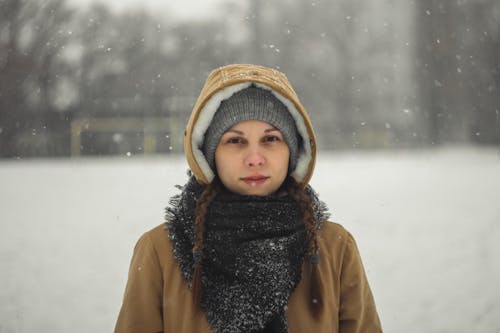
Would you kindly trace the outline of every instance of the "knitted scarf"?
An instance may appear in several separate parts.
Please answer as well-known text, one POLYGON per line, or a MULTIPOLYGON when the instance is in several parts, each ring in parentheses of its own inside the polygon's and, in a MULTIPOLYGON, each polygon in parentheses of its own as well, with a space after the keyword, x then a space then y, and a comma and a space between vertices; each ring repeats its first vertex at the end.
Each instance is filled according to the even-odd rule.
MULTIPOLYGON (((212 329, 217 333, 236 332, 261 332, 266 327, 272 326, 275 332, 289 332, 285 312, 290 295, 301 279, 301 269, 307 249, 306 233, 299 207, 283 190, 272 196, 243 196, 224 191, 217 194, 208 207, 205 223, 205 230, 202 257, 202 293, 201 306, 212 329)), ((190 283, 193 275, 194 213, 197 201, 204 187, 191 178, 185 186, 180 188, 182 192, 172 198, 166 210, 166 222, 173 245, 174 253, 185 279, 190 283)), ((305 190, 312 201, 317 227, 327 219, 326 207, 318 198, 315 192, 308 186, 305 190)))

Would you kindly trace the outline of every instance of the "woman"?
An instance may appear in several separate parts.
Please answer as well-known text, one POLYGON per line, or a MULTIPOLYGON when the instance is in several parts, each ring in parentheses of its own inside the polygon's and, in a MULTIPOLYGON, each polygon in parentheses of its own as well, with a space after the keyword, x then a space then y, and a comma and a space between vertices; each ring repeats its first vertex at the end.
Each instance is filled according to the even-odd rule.
POLYGON ((166 223, 144 234, 135 247, 123 303, 114 332, 187 332, 192 333, 215 332, 382 332, 372 295, 354 239, 342 226, 327 221, 326 207, 308 184, 315 164, 316 142, 311 122, 296 94, 284 74, 269 68, 252 65, 227 65, 211 72, 192 112, 185 134, 185 152, 192 175, 180 194, 173 198, 167 210, 166 223))

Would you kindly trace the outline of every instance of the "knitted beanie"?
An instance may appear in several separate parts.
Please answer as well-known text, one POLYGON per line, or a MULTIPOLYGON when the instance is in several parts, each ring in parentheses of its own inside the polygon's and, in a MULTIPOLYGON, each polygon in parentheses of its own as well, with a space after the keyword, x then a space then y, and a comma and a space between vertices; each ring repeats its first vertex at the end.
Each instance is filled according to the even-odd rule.
POLYGON ((233 126, 241 121, 252 120, 258 120, 266 122, 278 129, 282 134, 290 152, 289 168, 288 169, 291 173, 295 168, 298 160, 300 139, 295 122, 292 116, 285 105, 269 91, 253 85, 237 92, 227 99, 222 101, 213 118, 205 134, 202 150, 205 157, 210 167, 215 171, 215 152, 222 135, 233 126))

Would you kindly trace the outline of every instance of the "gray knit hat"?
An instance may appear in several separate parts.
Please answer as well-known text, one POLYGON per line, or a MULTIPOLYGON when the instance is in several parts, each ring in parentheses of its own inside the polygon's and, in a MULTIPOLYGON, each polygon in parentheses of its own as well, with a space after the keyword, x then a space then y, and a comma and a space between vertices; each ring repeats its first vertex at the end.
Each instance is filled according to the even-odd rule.
POLYGON ((251 120, 260 120, 268 123, 278 129, 282 134, 289 148, 290 153, 289 168, 290 173, 296 168, 298 158, 300 139, 295 122, 292 116, 285 105, 269 91, 253 85, 237 92, 227 99, 222 101, 213 118, 205 134, 202 150, 205 157, 210 167, 215 171, 215 151, 222 135, 234 125, 242 121, 251 120))

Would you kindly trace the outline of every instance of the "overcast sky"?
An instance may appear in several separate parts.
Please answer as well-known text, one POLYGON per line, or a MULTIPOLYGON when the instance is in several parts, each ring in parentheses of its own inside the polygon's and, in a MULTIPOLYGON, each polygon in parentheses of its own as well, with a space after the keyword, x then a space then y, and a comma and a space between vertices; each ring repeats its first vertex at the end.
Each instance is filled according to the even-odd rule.
POLYGON ((84 7, 96 2, 100 2, 110 6, 115 10, 120 11, 132 8, 144 8, 154 11, 152 12, 165 11, 170 16, 180 20, 189 19, 203 19, 213 16, 224 2, 235 2, 235 0, 66 0, 71 5, 84 7))

